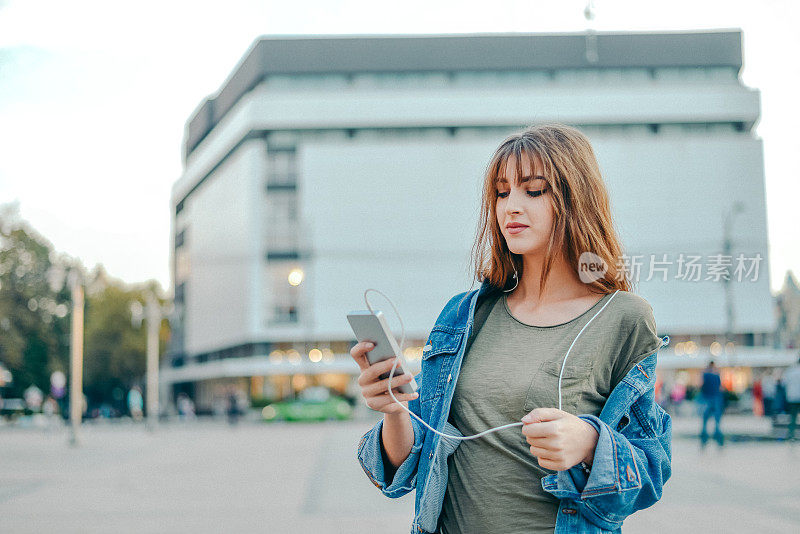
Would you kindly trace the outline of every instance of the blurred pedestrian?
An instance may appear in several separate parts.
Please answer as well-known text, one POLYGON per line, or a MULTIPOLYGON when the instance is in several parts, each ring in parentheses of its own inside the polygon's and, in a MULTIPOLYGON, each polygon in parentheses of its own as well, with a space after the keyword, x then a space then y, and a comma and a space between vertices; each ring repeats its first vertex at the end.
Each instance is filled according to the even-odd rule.
POLYGON ((33 412, 39 412, 41 408, 44 398, 42 390, 34 385, 30 385, 23 393, 23 395, 27 408, 33 412))
POLYGON ((686 386, 682 382, 676 381, 673 385, 669 394, 670 402, 672 408, 677 416, 680 410, 680 406, 686 397, 686 386))
POLYGON ((782 375, 778 375, 776 382, 776 391, 774 401, 773 413, 776 415, 782 414, 786 412, 786 390, 782 375))
POLYGON ((239 415, 239 405, 238 400, 235 389, 231 388, 228 393, 228 403, 227 407, 228 419, 229 424, 234 425, 237 423, 239 415))
POLYGON ((47 422, 47 427, 50 428, 57 426, 60 422, 57 417, 59 409, 59 405, 57 400, 51 396, 48 395, 43 404, 42 412, 46 418, 47 422))
POLYGON ((761 380, 764 409, 764 414, 767 416, 772 416, 774 412, 774 404, 776 393, 777 379, 776 381, 775 370, 764 373, 761 380))
POLYGON ((189 396, 185 393, 179 393, 177 400, 177 406, 180 420, 193 420, 196 418, 195 413, 195 407, 194 403, 189 396))
POLYGON ((134 421, 141 421, 143 418, 143 397, 139 386, 135 386, 129 391, 127 401, 130 414, 134 421))
POLYGON ((753 403, 753 414, 759 417, 764 415, 763 393, 761 379, 759 378, 754 381, 752 389, 753 403))
POLYGON ((800 358, 798 362, 783 373, 783 382, 785 387, 786 403, 786 407, 790 417, 789 427, 787 439, 791 440, 795 439, 795 433, 798 411, 800 411, 800 358))
POLYGON ((713 360, 711 360, 708 365, 703 374, 703 381, 701 389, 701 399, 704 404, 702 428, 700 436, 701 444, 705 446, 709 437, 707 430, 707 424, 709 419, 713 416, 715 424, 714 438, 721 447, 724 442, 724 437, 720 428, 720 422, 724 408, 724 399, 721 387, 721 378, 713 360))

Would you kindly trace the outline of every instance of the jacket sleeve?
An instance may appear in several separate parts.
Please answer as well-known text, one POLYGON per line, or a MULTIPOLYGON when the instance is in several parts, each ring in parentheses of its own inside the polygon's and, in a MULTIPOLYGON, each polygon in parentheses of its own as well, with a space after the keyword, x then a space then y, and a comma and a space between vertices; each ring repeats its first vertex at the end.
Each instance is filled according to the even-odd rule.
POLYGON ((654 400, 656 353, 634 366, 623 380, 641 394, 614 428, 594 415, 581 415, 580 418, 591 424, 598 430, 599 436, 590 473, 588 478, 578 466, 544 477, 542 481, 543 488, 557 497, 573 499, 586 519, 603 529, 614 530, 620 528, 624 519, 636 511, 649 507, 661 498, 663 485, 669 479, 671 472, 671 418, 654 400), (646 382, 632 377, 632 373, 642 373, 646 378, 646 382))
MULTIPOLYGON (((395 469, 388 460, 381 438, 383 423, 383 418, 361 437, 357 451, 357 456, 362 468, 372 483, 381 490, 384 495, 391 498, 398 498, 410 492, 416 485, 416 477, 420 453, 423 445, 426 430, 424 426, 411 416, 411 421, 414 434, 414 442, 408 456, 404 462, 395 469)), ((415 414, 420 415, 420 405, 419 397, 408 402, 408 407, 415 414)), ((420 373, 415 378, 418 384, 422 383, 420 373)))

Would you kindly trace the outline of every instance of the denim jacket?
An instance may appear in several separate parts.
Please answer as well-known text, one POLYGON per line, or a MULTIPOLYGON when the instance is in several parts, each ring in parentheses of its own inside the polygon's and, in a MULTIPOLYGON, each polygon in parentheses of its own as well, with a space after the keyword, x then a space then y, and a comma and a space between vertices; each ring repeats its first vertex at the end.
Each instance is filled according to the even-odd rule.
MULTIPOLYGON (((543 489, 561 500, 554 533, 594 533, 621 532, 622 520, 636 511, 650 506, 660 499, 663 485, 671 474, 671 418, 654 400, 656 352, 634 366, 611 392, 599 416, 583 415, 578 416, 595 427, 599 435, 589 476, 579 465, 544 476, 541 481, 543 489)), ((461 442, 443 438, 427 429, 412 417, 414 443, 406 460, 395 470, 385 457, 381 441, 382 419, 359 440, 357 458, 371 482, 386 496, 396 499, 416 488, 415 514, 411 528, 411 534, 436 533, 448 480, 448 458, 461 442)), ((420 396, 409 403, 409 409, 439 431, 447 434, 462 435, 447 420, 468 337, 471 333, 477 301, 494 289, 485 281, 480 289, 455 295, 446 305, 432 328, 423 356, 421 371, 416 377, 420 396)))

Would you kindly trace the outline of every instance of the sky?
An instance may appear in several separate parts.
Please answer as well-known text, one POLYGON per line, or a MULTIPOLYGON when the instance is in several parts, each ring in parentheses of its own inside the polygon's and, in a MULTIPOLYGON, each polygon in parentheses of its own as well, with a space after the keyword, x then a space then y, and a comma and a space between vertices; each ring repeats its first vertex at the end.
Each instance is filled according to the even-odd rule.
MULTIPOLYGON (((534 32, 570 32, 586 30, 585 0, 404 1, 395 2, 316 0, 291 2, 228 0, 221 2, 173 0, 125 2, 108 0, 0 0, 0 203, 17 202, 22 216, 58 250, 80 259, 89 268, 101 262, 112 276, 133 283, 154 279, 169 288, 170 190, 182 171, 181 150, 185 124, 204 98, 216 92, 259 35, 300 34, 388 34, 534 32)), ((599 31, 631 31, 742 28, 744 51, 743 84, 761 90, 762 114, 756 132, 764 143, 771 288, 778 291, 789 268, 800 276, 800 171, 795 159, 800 152, 800 110, 796 96, 800 88, 799 33, 800 1, 673 0, 667 3, 638 0, 596 0, 593 27, 599 31)))

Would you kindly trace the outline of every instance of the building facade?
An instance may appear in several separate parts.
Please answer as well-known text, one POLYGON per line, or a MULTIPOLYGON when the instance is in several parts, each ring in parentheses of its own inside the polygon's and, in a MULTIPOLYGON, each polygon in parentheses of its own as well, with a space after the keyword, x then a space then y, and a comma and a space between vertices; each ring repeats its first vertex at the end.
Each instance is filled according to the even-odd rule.
MULTIPOLYGON (((536 122, 555 121, 577 126, 591 139, 600 163, 637 291, 653 305, 660 332, 673 338, 662 362, 696 352, 698 360, 720 338, 724 350, 760 350, 771 343, 775 322, 769 279, 762 141, 753 133, 760 114, 759 92, 741 84, 742 34, 736 31, 660 33, 512 34, 428 36, 266 37, 256 41, 217 93, 202 102, 186 125, 183 173, 172 189, 174 298, 176 311, 168 366, 161 371, 165 386, 192 393, 201 408, 211 406, 224 386, 243 388, 253 396, 281 397, 315 383, 345 392, 357 368, 347 354, 354 340, 345 317, 349 310, 364 309, 364 289, 377 288, 390 296, 404 317, 412 360, 417 357, 439 310, 452 295, 475 287, 468 259, 477 223, 482 177, 492 152, 507 135, 536 122)), ((390 306, 374 293, 370 303, 386 311, 393 329, 398 327, 390 306)))

